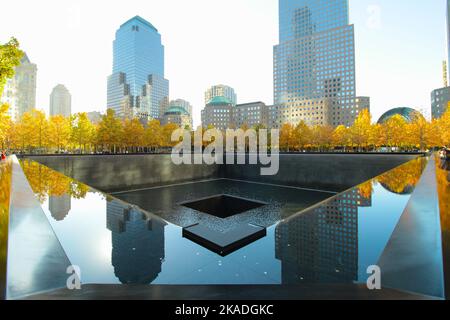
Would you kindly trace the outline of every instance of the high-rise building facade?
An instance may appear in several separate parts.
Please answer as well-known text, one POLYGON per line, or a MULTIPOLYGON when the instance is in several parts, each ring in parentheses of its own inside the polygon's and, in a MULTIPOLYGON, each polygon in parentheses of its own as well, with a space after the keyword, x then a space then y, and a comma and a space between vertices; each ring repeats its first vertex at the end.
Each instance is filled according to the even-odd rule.
POLYGON ((350 126, 356 117, 355 102, 355 60, 354 25, 349 25, 348 0, 279 0, 279 44, 274 47, 274 104, 278 107, 279 121, 295 124, 302 120, 311 125, 320 124, 327 124, 335 126, 343 124, 350 126))
POLYGON ((8 79, 1 97, 1 102, 9 104, 9 114, 14 122, 19 119, 25 112, 29 112, 36 107, 36 88, 37 68, 36 64, 32 63, 25 53, 21 60, 20 65, 15 68, 15 73, 14 78, 8 79))
POLYGON ((213 98, 218 97, 224 97, 228 99, 233 105, 237 105, 237 96, 234 89, 231 87, 226 85, 218 84, 220 85, 215 85, 205 91, 205 105, 209 103, 213 98))
POLYGON ((261 125, 266 128, 268 127, 268 106, 263 102, 259 101, 255 102, 240 104, 236 105, 233 109, 233 121, 237 128, 247 127, 252 128, 256 126, 261 125))
POLYGON ((447 111, 448 105, 450 101, 450 87, 443 87, 445 88, 440 88, 432 91, 431 96, 431 105, 432 119, 437 119, 439 118, 447 111))
POLYGON ((357 116, 362 110, 368 110, 370 114, 370 97, 363 96, 359 96, 355 98, 355 112, 357 116))
POLYGON ((52 91, 50 98, 50 116, 61 115, 65 117, 71 117, 71 95, 68 89, 62 84, 58 84, 52 91))
POLYGON ((164 77, 164 47, 161 41, 161 36, 158 31, 152 24, 137 15, 121 25, 117 31, 113 46, 113 74, 108 78, 107 107, 115 110, 117 115, 121 117, 127 117, 134 116, 159 118, 168 109, 169 83, 164 77))

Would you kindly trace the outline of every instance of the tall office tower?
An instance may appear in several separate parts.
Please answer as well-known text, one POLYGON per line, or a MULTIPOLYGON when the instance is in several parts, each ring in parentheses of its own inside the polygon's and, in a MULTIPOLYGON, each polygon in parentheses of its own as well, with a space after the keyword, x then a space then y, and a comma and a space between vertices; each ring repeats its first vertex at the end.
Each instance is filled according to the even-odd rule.
POLYGON ((111 232, 112 249, 111 258, 111 262, 114 269, 114 273, 121 283, 128 284, 150 284, 156 279, 161 271, 161 266, 165 256, 165 249, 164 244, 166 223, 161 220, 154 218, 149 218, 143 213, 131 207, 128 207, 116 200, 107 201, 107 210, 106 217, 107 227, 111 232))
POLYGON ((53 218, 57 221, 61 221, 65 219, 68 215, 71 209, 71 196, 67 193, 64 194, 59 196, 55 196, 51 195, 49 197, 49 210, 53 218))
POLYGON ((7 80, 1 100, 1 102, 9 104, 9 114, 14 122, 19 119, 24 113, 30 111, 36 107, 36 88, 37 68, 36 64, 32 63, 25 53, 21 60, 20 65, 15 68, 15 74, 13 78, 7 80))
POLYGON ((215 85, 205 91, 205 105, 209 103, 213 98, 218 97, 224 97, 228 99, 233 105, 237 105, 237 96, 234 89, 226 85, 225 85, 219 84, 221 85, 215 85))
POLYGON ((158 118, 168 109, 169 83, 164 77, 164 47, 161 42, 161 36, 152 24, 137 15, 121 25, 117 31, 113 46, 113 74, 108 78, 107 107, 115 110, 117 115, 123 118, 128 117, 149 117, 158 118))
POLYGON ((52 91, 50 98, 50 116, 61 115, 65 117, 71 117, 71 95, 68 89, 62 84, 58 84, 52 91))
POLYGON ((350 126, 356 117, 355 102, 355 66, 354 25, 349 25, 348 0, 279 0, 279 45, 274 47, 274 103, 277 107, 279 122, 296 124, 302 120, 311 125, 319 124, 336 126, 342 124, 350 126))

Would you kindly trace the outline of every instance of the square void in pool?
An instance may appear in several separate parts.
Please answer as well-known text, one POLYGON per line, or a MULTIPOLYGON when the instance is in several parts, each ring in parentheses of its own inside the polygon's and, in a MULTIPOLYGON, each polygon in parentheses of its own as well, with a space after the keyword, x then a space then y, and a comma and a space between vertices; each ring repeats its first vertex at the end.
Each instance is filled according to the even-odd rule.
POLYGON ((181 203, 182 206, 189 208, 221 218, 226 218, 251 210, 259 208, 267 204, 266 203, 250 200, 225 194, 221 194, 206 198, 200 199, 193 201, 181 203))

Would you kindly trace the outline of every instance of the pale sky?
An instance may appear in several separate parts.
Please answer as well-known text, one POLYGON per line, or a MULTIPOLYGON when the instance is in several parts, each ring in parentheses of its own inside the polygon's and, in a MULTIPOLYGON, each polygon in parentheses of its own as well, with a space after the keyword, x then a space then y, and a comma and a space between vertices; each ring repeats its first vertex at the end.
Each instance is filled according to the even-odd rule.
MULTIPOLYGON (((65 84, 72 94, 72 112, 104 111, 106 107, 106 78, 112 71, 112 43, 117 27, 136 14, 151 22, 160 31, 166 50, 165 61, 166 77, 170 82, 170 99, 180 98, 190 101, 194 108, 194 125, 200 124, 200 112, 204 105, 204 90, 211 85, 222 83, 235 87, 239 103, 261 100, 268 104, 273 104, 272 86, 273 46, 278 43, 278 0, 70 0, 32 0, 10 1, 2 0, 2 18, 0 22, 0 42, 6 42, 10 36, 16 36, 32 61, 38 65, 37 107, 48 112, 49 96, 52 89, 58 83, 65 84)), ((430 111, 430 91, 443 86, 441 64, 446 57, 445 0, 350 0, 350 22, 356 25, 356 53, 357 95, 369 95, 372 100, 372 113, 376 119, 384 112, 393 107, 407 106, 430 111)))

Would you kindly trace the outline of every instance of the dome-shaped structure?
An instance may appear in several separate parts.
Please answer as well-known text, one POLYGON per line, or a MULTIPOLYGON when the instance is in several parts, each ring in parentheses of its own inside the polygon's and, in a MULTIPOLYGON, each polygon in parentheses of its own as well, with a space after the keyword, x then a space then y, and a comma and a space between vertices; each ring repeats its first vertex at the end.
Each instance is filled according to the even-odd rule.
POLYGON ((400 115, 406 122, 411 123, 417 115, 418 116, 423 118, 423 115, 418 111, 411 108, 403 107, 401 108, 395 108, 388 111, 382 115, 378 121, 378 124, 382 124, 385 123, 394 116, 396 115, 400 115))
POLYGON ((188 113, 183 107, 179 106, 171 106, 165 113, 165 115, 188 115, 188 113))
POLYGON ((216 96, 209 101, 207 105, 209 106, 226 105, 231 105, 232 103, 228 98, 221 96, 216 96))

